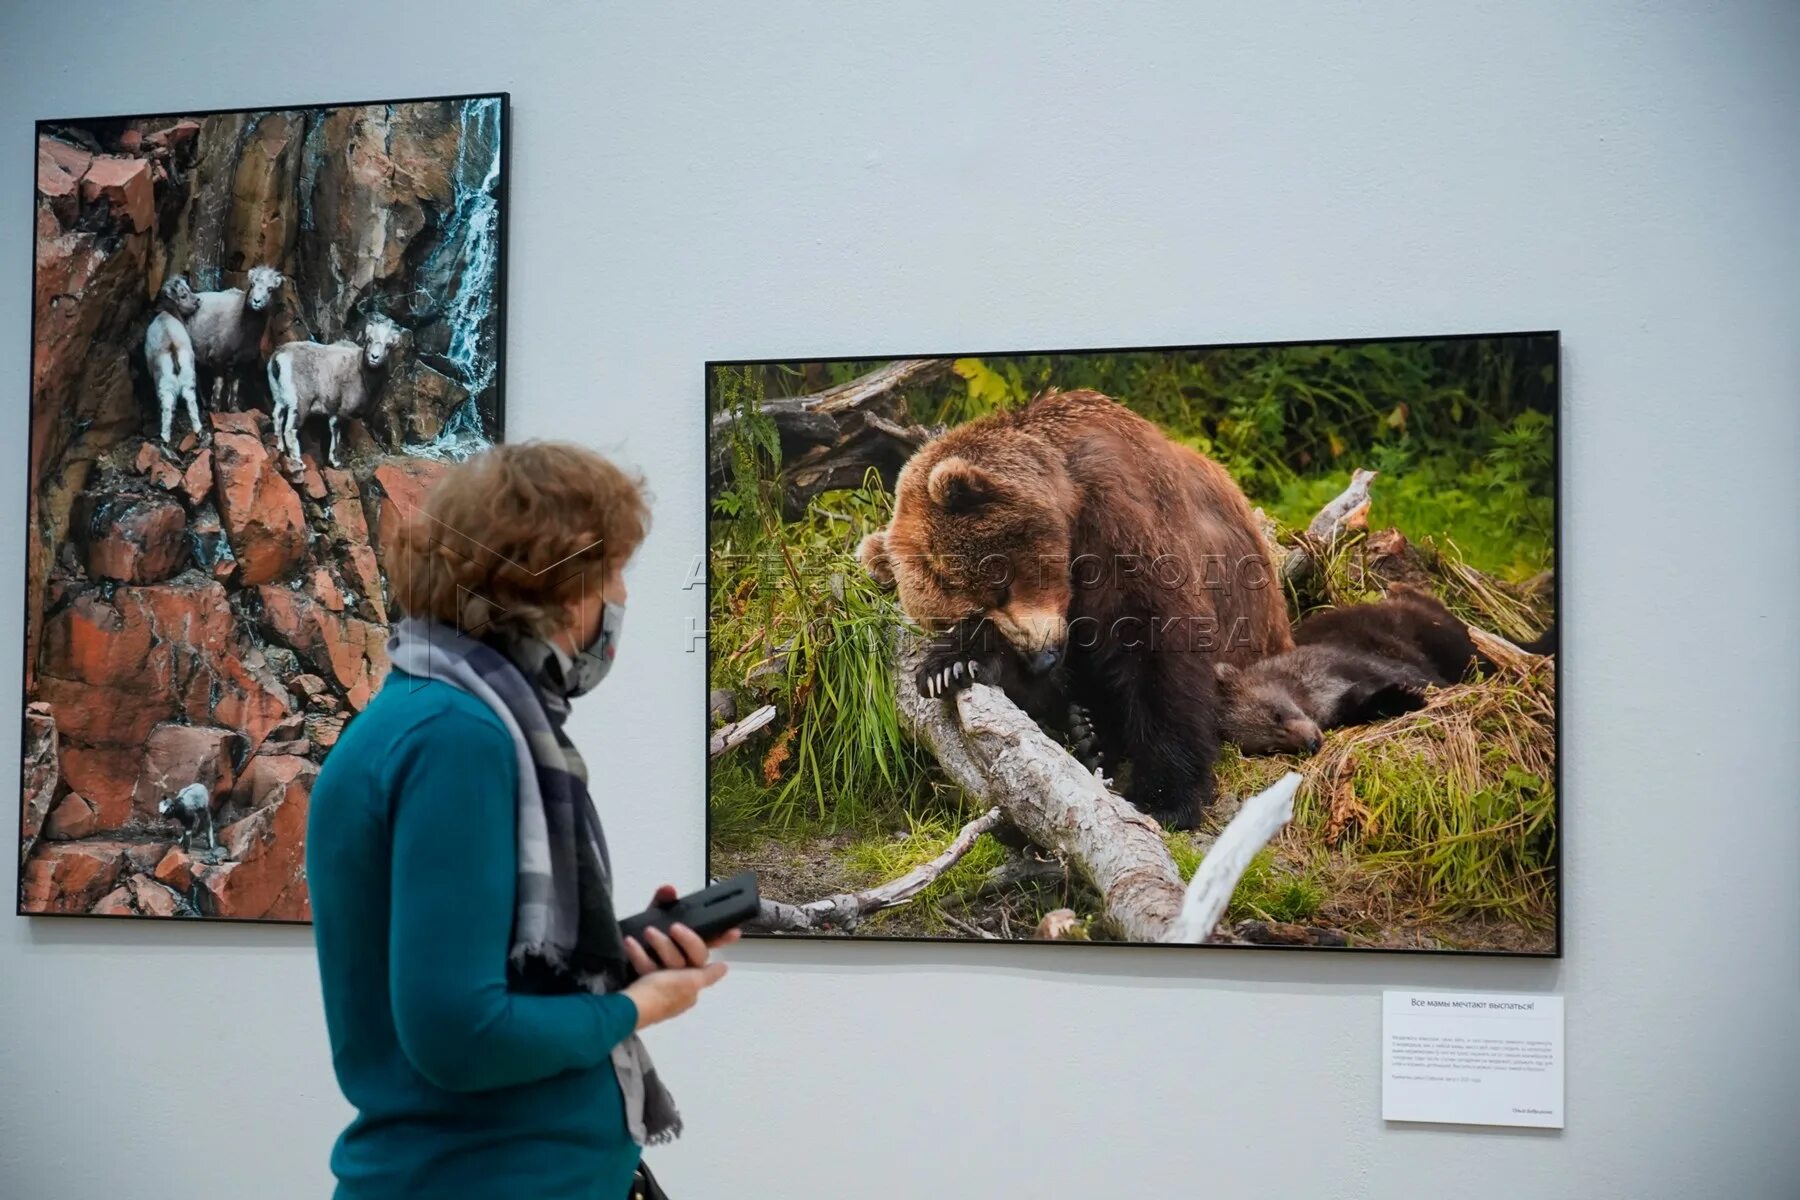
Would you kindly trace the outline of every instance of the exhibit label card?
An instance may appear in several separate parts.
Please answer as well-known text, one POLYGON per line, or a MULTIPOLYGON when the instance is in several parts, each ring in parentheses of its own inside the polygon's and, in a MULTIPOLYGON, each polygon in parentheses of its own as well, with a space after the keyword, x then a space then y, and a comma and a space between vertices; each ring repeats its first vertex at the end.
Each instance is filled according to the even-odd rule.
POLYGON ((1545 995, 1384 991, 1382 1108, 1384 1120, 1564 1128, 1564 1010, 1562 997, 1545 995))

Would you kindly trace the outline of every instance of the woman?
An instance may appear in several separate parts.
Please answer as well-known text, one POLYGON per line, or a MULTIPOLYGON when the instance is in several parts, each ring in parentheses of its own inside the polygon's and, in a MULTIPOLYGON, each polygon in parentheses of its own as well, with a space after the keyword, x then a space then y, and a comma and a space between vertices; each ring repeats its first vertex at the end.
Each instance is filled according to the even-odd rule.
POLYGON ((332 750, 312 793, 306 859, 333 1064, 343 1093, 358 1111, 331 1154, 340 1197, 513 1197, 622 1199, 628 1195, 643 1145, 676 1136, 681 1124, 635 1032, 685 1012, 726 969, 691 930, 647 934, 648 946, 620 937, 610 895, 610 864, 581 759, 561 730, 570 701, 600 682, 615 655, 626 594, 621 571, 643 537, 648 510, 638 485, 601 456, 569 444, 531 443, 498 447, 444 474, 388 561, 398 621, 388 647, 393 667, 382 689, 332 750))

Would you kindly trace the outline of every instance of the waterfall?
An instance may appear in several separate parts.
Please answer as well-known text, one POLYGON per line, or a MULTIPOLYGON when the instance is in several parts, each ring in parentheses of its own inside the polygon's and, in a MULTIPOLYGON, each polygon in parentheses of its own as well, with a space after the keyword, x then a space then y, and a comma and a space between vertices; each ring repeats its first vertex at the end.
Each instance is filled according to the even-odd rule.
POLYGON ((436 441, 420 450, 435 457, 465 458, 488 445, 478 406, 480 398, 496 385, 498 359, 496 306, 500 247, 500 215, 498 191, 502 157, 500 99, 482 98, 462 102, 452 209, 424 275, 456 280, 453 292, 441 315, 450 335, 443 359, 451 374, 468 394, 468 400, 453 413, 436 441))

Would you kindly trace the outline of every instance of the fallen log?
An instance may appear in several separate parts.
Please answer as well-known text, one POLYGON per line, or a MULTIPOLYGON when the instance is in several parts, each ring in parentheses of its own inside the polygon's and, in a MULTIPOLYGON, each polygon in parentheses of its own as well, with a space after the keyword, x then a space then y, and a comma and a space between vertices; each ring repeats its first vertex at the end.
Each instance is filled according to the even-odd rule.
POLYGON ((965 825, 942 853, 895 880, 860 892, 838 894, 798 906, 763 898, 759 915, 744 926, 748 932, 819 932, 828 930, 851 931, 867 915, 907 903, 966 855, 980 837, 999 825, 1003 817, 996 807, 965 825))
POLYGON ((1523 673, 1538 669, 1554 671, 1554 659, 1528 651, 1509 640, 1471 624, 1467 626, 1468 635, 1480 653, 1496 665, 1505 669, 1523 673))
MULTIPOLYGON (((1105 921, 1125 940, 1143 942, 1168 941, 1184 906, 1185 890, 1158 823, 1105 786, 995 687, 975 683, 957 694, 953 703, 921 697, 911 683, 926 645, 917 641, 903 648, 895 675, 901 720, 964 790, 997 808, 1032 842, 1064 860, 1100 894, 1105 921)), ((1209 887, 1224 887, 1227 900, 1252 856, 1291 815, 1291 785, 1281 823, 1271 823, 1266 814, 1280 802, 1247 801, 1251 827, 1231 843, 1252 846, 1248 855, 1225 857, 1209 876, 1209 887)), ((1213 927, 1201 928, 1202 911, 1180 925, 1182 940, 1204 941, 1213 927)), ((1242 810, 1219 837, 1223 841, 1246 817, 1242 810)))
POLYGON ((778 710, 771 704, 759 708, 743 719, 723 726, 712 732, 709 738, 709 757, 717 757, 748 740, 752 735, 774 721, 778 710))
POLYGON ((1322 507, 1296 539, 1296 544, 1283 555, 1279 567, 1281 579, 1290 586, 1297 586, 1309 578, 1337 538, 1344 532, 1366 527, 1367 517, 1372 501, 1370 486, 1378 472, 1359 468, 1353 470, 1350 482, 1342 492, 1322 507))
MULTIPOLYGON (((901 466, 931 435, 931 429, 899 421, 899 395, 905 388, 929 381, 949 371, 949 359, 910 359, 891 362, 860 377, 807 396, 765 400, 758 411, 773 424, 780 441, 784 511, 790 519, 803 514, 809 501, 823 491, 859 487, 872 469, 890 489, 901 466)), ((731 430, 741 416, 734 408, 715 413, 710 422, 709 485, 716 490, 726 481, 731 454, 731 430)))
POLYGON ((1253 858, 1294 815, 1294 796, 1304 777, 1291 771, 1266 790, 1246 800, 1234 818, 1217 837, 1190 882, 1178 914, 1162 940, 1170 942, 1201 942, 1210 936, 1222 916, 1241 877, 1253 858))

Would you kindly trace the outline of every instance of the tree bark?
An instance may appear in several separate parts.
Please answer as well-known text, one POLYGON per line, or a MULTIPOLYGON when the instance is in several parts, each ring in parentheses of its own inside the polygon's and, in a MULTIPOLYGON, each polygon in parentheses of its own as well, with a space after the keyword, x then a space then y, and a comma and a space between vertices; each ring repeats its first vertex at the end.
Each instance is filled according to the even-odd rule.
MULTIPOLYGON (((1143 943, 1167 940, 1183 907, 1184 887, 1157 822, 1111 791, 996 688, 976 683, 957 693, 953 704, 919 696, 912 684, 924 644, 913 640, 901 650, 895 675, 899 713, 916 738, 934 753, 947 774, 968 792, 997 807, 1029 840, 1066 860, 1101 896, 1105 919, 1122 938, 1143 943)), ((1225 886, 1227 900, 1249 859, 1247 854, 1233 872, 1228 861, 1213 870, 1213 886, 1225 886)), ((1181 927, 1185 940, 1205 940, 1213 929, 1200 930, 1197 917, 1181 927)), ((1280 827, 1275 824, 1255 842, 1251 855, 1280 827)), ((1224 840, 1244 817, 1242 811, 1219 837, 1224 840)), ((1244 809, 1262 811, 1254 800, 1244 809)))
POLYGON ((1201 942, 1211 935, 1227 907, 1238 883, 1256 853, 1294 817, 1294 796, 1304 777, 1297 772, 1289 772, 1265 791, 1246 800, 1238 812, 1214 842, 1188 886, 1179 913, 1163 940, 1173 942, 1201 942))
POLYGON ((750 736, 774 721, 778 711, 772 703, 759 708, 743 719, 721 727, 709 736, 709 757, 715 758, 748 740, 750 736))

